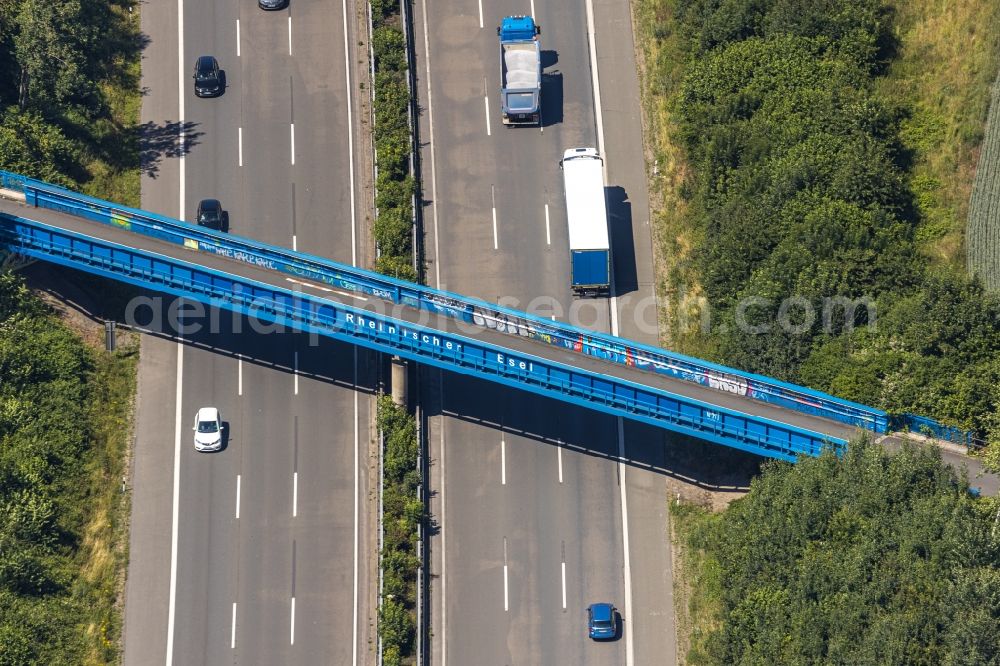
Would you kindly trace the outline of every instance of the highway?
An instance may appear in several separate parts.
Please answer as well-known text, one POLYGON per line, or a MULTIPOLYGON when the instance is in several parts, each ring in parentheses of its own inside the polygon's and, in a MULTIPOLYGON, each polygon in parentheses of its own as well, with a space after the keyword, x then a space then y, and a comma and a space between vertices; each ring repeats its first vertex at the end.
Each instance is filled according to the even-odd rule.
MULTIPOLYGON (((126 664, 355 664, 369 661, 371 570, 368 456, 371 435, 374 356, 352 347, 299 334, 257 332, 245 321, 223 312, 218 332, 189 333, 182 345, 169 330, 143 337, 135 443, 132 526, 124 634, 126 664), (213 455, 194 452, 190 428, 197 408, 210 404, 219 407, 226 426, 226 449, 213 455)), ((362 162, 350 145, 359 141, 358 100, 349 94, 346 46, 354 47, 354 6, 337 1, 293 2, 289 11, 263 12, 252 2, 178 2, 143 4, 142 29, 150 41, 143 55, 143 208, 192 221, 200 198, 219 198, 229 214, 231 231, 277 245, 303 248, 345 263, 358 262, 367 244, 357 225, 362 162), (198 99, 194 95, 190 70, 199 55, 215 55, 226 74, 227 90, 219 99, 198 99)))
MULTIPOLYGON (((394 321, 439 332, 447 336, 466 336, 469 340, 538 359, 539 363, 552 362, 599 376, 604 375, 729 410, 737 417, 741 414, 774 422, 777 436, 789 426, 802 429, 816 437, 829 437, 846 441, 861 434, 862 430, 835 419, 783 407, 742 394, 732 393, 670 375, 607 360, 486 326, 477 326, 444 314, 433 314, 410 305, 386 302, 373 295, 366 296, 291 277, 286 273, 214 253, 193 254, 185 245, 139 235, 115 225, 102 224, 86 218, 49 209, 28 206, 16 199, 0 199, 0 217, 24 216, 100 243, 112 243, 122 247, 142 248, 141 252, 182 263, 195 258, 197 266, 277 289, 317 296, 324 301, 350 307, 357 312, 356 319, 340 332, 352 339, 368 340, 366 332, 377 318, 391 310, 394 321), (372 318, 362 321, 364 312, 371 313, 372 318)), ((978 459, 967 455, 963 446, 939 441, 942 458, 957 469, 967 467, 972 481, 985 493, 994 495, 1000 484, 1000 476, 985 472, 978 459)), ((669 473, 670 467, 657 462, 674 447, 659 448, 650 443, 662 434, 657 423, 656 429, 639 435, 640 444, 619 457, 637 466, 669 473)), ((134 316, 144 328, 141 313, 148 314, 151 304, 159 316, 168 321, 175 304, 167 297, 152 294, 142 296, 134 316), (164 299, 162 307, 156 302, 157 298, 164 299), (141 299, 153 298, 152 304, 141 299)), ((875 438, 890 450, 897 448, 907 439, 927 440, 917 435, 893 432, 875 438)), ((256 319, 237 321, 244 331, 267 330, 271 325, 256 319)), ((268 364, 299 375, 314 374, 305 368, 285 365, 278 360, 268 364)), ((191 344, 224 352, 228 349, 189 336, 191 344)), ((197 320, 207 327, 212 323, 212 311, 197 320)), ((784 451, 788 442, 779 442, 784 451)), ((488 372, 493 365, 482 368, 488 372)))
MULTIPOLYGON (((170 329, 143 338, 134 465, 132 532, 125 626, 125 663, 365 663, 372 660, 373 517, 368 509, 374 356, 350 346, 297 334, 253 331, 252 323, 223 313, 218 331, 185 333, 183 344, 170 329), (218 405, 226 423, 226 449, 218 454, 196 454, 190 444, 190 423, 198 406, 218 405)), ((428 420, 431 462, 432 663, 674 663, 676 659, 664 477, 678 441, 665 432, 457 375, 423 370, 416 391, 428 420), (594 601, 613 601, 622 612, 622 639, 595 645, 585 638, 584 608, 594 601)), ((621 6, 609 1, 593 6, 596 39, 588 45, 586 13, 545 8, 536 15, 544 30, 548 66, 560 63, 556 113, 548 109, 543 128, 507 130, 475 113, 457 72, 439 77, 436 53, 482 69, 485 91, 497 57, 493 25, 472 15, 449 13, 477 26, 454 25, 417 4, 418 42, 423 50, 422 101, 428 246, 430 284, 524 308, 538 296, 550 298, 560 319, 572 303, 557 159, 565 147, 597 143, 605 154, 616 263, 616 299, 591 301, 594 328, 642 340, 637 302, 652 294, 647 198, 641 148, 630 30, 621 6), (608 45, 591 59, 593 44, 608 45)), ((183 25, 161 5, 143 16, 150 23, 143 118, 169 137, 172 113, 189 121, 182 155, 145 162, 143 207, 191 219, 198 198, 218 195, 230 212, 233 232, 353 263, 368 238, 355 224, 362 189, 350 174, 363 171, 363 160, 342 147, 358 137, 349 112, 330 112, 331 104, 359 111, 337 69, 326 65, 351 29, 308 16, 301 50, 287 13, 232 15, 188 8, 183 25), (191 43, 211 43, 228 74, 229 88, 221 100, 194 100, 186 64, 206 50, 191 43), (293 122, 309 141, 294 145, 293 122), (270 92, 288 82, 288 94, 270 92)), ((850 437, 854 428, 671 378, 548 347, 546 357, 642 381, 674 392, 840 437, 850 437)), ((2 202, 0 209, 191 260, 190 250, 51 211, 2 202)), ((201 253, 197 262, 287 288, 287 275, 201 253)), ((483 330, 502 345, 535 354, 532 341, 483 330)), ((422 319, 419 312, 403 307, 397 312, 408 321, 422 319)), ((455 321, 440 317, 433 324, 454 332, 455 321)), ((324 296, 360 306, 347 293, 324 296)))
MULTIPOLYGON (((623 663, 676 663, 664 478, 659 473, 617 462, 636 456, 653 467, 662 464, 666 441, 660 432, 472 380, 431 371, 422 374, 430 444, 432 540, 432 664, 623 663), (624 616, 622 640, 592 645, 585 636, 585 607, 594 601, 614 601, 624 616)), ((616 0, 594 3, 430 3, 415 2, 416 40, 423 149, 426 247, 429 285, 565 319, 570 309, 568 236, 558 161, 566 147, 597 146, 605 157, 618 300, 577 301, 585 326, 656 344, 637 327, 634 303, 653 294, 651 248, 636 78, 628 3, 616 0), (504 128, 499 112, 499 48, 494 30, 504 15, 532 14, 542 29, 543 79, 541 128, 504 128), (589 25, 595 30, 593 51, 588 39, 589 25)))

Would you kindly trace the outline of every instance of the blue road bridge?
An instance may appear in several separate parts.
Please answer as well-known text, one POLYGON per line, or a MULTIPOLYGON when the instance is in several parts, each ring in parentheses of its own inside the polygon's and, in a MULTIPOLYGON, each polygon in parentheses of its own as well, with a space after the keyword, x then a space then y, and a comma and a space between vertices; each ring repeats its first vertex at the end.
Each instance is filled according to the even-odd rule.
POLYGON ((453 372, 461 373, 757 454, 793 461, 800 455, 816 456, 827 446, 842 448, 861 430, 881 434, 898 427, 915 427, 936 437, 966 442, 967 434, 907 414, 894 419, 884 411, 797 386, 455 294, 391 278, 317 257, 202 228, 174 219, 104 201, 9 172, 0 173, 0 243, 16 253, 279 324, 345 341, 453 372))

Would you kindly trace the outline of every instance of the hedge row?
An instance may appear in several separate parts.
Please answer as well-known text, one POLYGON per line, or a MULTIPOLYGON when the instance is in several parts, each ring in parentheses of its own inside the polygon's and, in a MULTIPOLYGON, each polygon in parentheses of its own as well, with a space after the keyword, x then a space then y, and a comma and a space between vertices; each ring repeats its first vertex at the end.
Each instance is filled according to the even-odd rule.
POLYGON ((384 440, 383 463, 383 521, 384 533, 380 560, 383 576, 379 617, 379 634, 382 640, 384 666, 396 666, 414 654, 416 627, 415 619, 417 590, 417 572, 420 565, 418 550, 418 527, 424 517, 424 505, 418 494, 421 477, 418 467, 419 446, 415 419, 404 408, 396 406, 388 395, 379 399, 377 423, 384 440))
POLYGON ((371 0, 373 26, 372 45, 374 60, 374 136, 377 169, 376 190, 376 202, 377 213, 374 225, 374 236, 380 252, 375 269, 385 274, 409 280, 417 280, 417 274, 413 267, 412 198, 416 188, 408 165, 412 145, 408 117, 410 94, 407 83, 408 62, 405 37, 400 27, 399 5, 381 0, 371 0))

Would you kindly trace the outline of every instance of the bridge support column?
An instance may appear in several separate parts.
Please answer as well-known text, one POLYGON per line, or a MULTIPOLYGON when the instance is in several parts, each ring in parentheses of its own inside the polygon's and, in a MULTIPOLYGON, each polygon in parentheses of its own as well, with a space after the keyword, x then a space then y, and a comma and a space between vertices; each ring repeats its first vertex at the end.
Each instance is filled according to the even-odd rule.
POLYGON ((408 398, 407 382, 408 372, 408 365, 406 361, 397 356, 393 356, 391 363, 391 374, 390 381, 392 398, 394 403, 399 406, 406 406, 408 398))

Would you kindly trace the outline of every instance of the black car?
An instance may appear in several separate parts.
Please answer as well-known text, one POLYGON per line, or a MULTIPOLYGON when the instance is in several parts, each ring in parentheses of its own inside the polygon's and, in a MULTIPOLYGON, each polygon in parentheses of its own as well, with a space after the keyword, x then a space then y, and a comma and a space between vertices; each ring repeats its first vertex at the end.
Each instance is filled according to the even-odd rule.
POLYGON ((288 6, 290 0, 258 0, 258 5, 261 9, 268 10, 273 10, 282 9, 288 6))
POLYGON ((215 97, 221 95, 225 90, 224 73, 219 67, 218 61, 212 56, 200 56, 196 62, 194 70, 194 91, 197 97, 215 97))
POLYGON ((213 199, 203 199, 198 205, 196 218, 198 226, 203 226, 214 230, 227 231, 227 215, 223 209, 219 200, 213 199))

